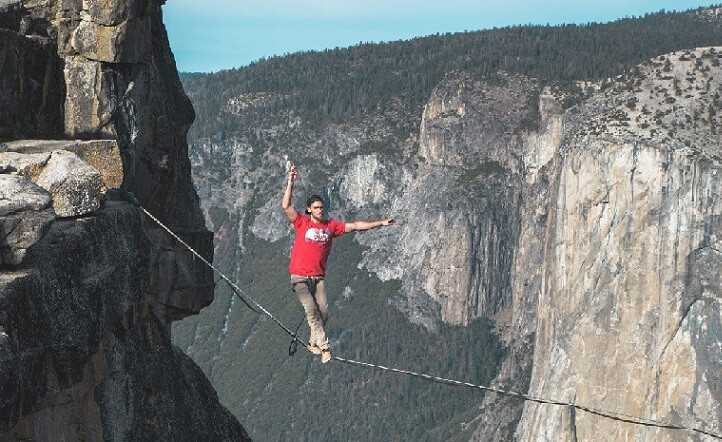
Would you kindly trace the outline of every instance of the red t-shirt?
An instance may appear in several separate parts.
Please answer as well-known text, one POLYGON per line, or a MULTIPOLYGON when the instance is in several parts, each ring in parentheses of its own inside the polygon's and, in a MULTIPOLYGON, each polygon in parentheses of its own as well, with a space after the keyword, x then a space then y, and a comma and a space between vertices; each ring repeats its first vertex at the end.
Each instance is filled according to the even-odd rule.
POLYGON ((345 223, 334 220, 325 220, 320 223, 315 223, 308 217, 299 213, 292 223, 295 230, 295 239, 291 254, 289 269, 290 274, 305 276, 324 276, 327 260, 331 250, 332 239, 345 234, 345 223))

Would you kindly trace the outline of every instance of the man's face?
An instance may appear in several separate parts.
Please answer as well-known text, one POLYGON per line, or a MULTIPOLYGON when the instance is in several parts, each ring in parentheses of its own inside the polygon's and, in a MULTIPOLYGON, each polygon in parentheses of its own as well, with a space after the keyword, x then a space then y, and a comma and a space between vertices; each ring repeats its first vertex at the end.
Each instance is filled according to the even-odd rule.
POLYGON ((308 207, 308 211, 310 212, 312 218, 319 220, 323 219, 323 208, 324 210, 323 202, 319 201, 315 201, 308 207))

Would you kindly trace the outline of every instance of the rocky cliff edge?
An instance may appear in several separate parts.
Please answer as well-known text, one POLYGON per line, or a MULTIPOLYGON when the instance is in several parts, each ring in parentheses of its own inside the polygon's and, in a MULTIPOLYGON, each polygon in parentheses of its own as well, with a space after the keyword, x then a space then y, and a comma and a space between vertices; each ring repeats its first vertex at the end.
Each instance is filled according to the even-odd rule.
POLYGON ((216 393, 198 367, 170 343, 170 322, 198 312, 213 300, 213 275, 135 207, 113 196, 112 187, 132 191, 143 205, 209 259, 212 255, 212 235, 205 228, 191 180, 185 135, 195 114, 180 84, 162 20, 160 0, 92 1, 75 0, 25 1, 2 0, 0 10, 0 440, 247 440, 246 431, 217 400, 216 393))

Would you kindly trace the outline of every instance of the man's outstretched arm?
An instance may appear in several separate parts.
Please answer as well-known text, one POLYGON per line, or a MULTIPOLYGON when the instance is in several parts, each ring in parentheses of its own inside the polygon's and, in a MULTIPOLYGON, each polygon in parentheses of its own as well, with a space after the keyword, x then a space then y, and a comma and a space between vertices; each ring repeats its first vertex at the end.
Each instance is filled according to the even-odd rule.
POLYGON ((293 185, 295 180, 297 176, 296 166, 292 164, 289 169, 288 179, 284 195, 282 201, 282 207, 289 221, 292 222, 297 218, 298 212, 291 205, 291 201, 293 189, 293 185))
POLYGON ((345 223, 345 232, 347 233, 355 231, 364 231, 372 229, 383 226, 393 225, 395 222, 394 218, 383 219, 385 220, 371 221, 357 221, 350 223, 345 223))

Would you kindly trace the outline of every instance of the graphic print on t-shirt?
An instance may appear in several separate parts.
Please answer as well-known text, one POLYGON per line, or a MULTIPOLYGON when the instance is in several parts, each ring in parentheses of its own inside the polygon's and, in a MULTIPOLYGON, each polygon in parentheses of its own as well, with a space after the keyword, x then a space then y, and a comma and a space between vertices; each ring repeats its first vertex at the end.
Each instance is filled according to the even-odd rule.
POLYGON ((330 229, 324 229, 310 227, 306 232, 305 237, 305 241, 315 243, 324 244, 328 242, 330 237, 330 229))

